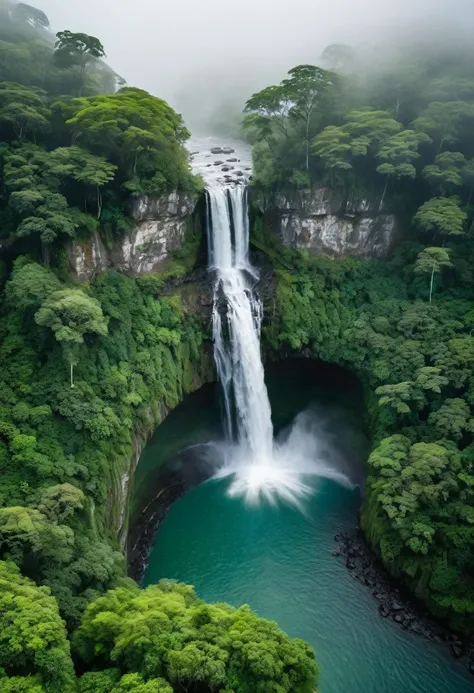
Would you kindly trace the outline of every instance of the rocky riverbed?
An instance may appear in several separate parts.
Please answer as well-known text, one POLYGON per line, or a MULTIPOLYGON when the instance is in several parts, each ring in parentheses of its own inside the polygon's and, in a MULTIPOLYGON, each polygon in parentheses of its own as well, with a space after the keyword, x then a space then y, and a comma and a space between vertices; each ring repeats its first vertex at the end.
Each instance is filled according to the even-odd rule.
POLYGON ((338 533, 334 536, 337 546, 332 555, 343 560, 352 577, 371 590, 372 597, 379 603, 378 610, 381 618, 390 619, 401 628, 440 644, 445 644, 454 658, 466 658, 469 672, 474 675, 474 643, 470 643, 458 635, 437 622, 418 604, 409 599, 400 588, 390 578, 375 555, 367 544, 362 533, 358 528, 351 531, 338 533))

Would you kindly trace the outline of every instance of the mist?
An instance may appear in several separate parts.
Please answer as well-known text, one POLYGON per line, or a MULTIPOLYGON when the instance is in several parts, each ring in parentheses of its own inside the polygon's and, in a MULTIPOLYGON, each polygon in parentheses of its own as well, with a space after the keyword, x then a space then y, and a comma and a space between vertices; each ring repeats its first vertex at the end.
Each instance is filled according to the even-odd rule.
POLYGON ((106 49, 108 64, 132 85, 143 88, 167 100, 183 114, 188 124, 197 126, 216 109, 223 111, 241 108, 250 94, 268 84, 280 81, 290 67, 300 63, 317 63, 324 47, 332 43, 347 43, 353 46, 384 46, 397 36, 432 37, 433 43, 456 42, 467 37, 474 27, 474 0, 400 0, 388 2, 381 0, 334 0, 330 3, 299 0, 284 3, 280 0, 242 0, 232 3, 227 0, 184 0, 163 4, 154 0, 35 0, 31 2, 48 13, 53 31, 68 29, 92 34, 100 38, 106 49))

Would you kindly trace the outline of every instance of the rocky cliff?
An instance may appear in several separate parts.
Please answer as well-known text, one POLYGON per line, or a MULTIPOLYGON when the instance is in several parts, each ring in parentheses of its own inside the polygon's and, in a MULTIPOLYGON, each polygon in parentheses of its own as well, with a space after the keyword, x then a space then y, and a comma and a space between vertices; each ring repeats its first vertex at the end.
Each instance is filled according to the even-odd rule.
POLYGON ((276 194, 271 200, 259 201, 260 208, 264 215, 265 222, 281 239, 285 245, 300 248, 335 257, 350 256, 362 258, 376 257, 382 258, 388 255, 394 244, 397 236, 397 226, 395 216, 379 209, 379 203, 361 199, 344 199, 333 191, 326 188, 297 191, 276 194))
POLYGON ((181 245, 191 222, 191 216, 195 208, 197 200, 191 196, 175 192, 168 195, 159 197, 139 197, 130 206, 130 214, 133 224, 133 229, 116 240, 111 248, 106 247, 97 233, 87 242, 73 242, 69 249, 69 258, 71 269, 79 281, 88 282, 101 271, 111 268, 133 276, 157 271, 170 254, 181 245))

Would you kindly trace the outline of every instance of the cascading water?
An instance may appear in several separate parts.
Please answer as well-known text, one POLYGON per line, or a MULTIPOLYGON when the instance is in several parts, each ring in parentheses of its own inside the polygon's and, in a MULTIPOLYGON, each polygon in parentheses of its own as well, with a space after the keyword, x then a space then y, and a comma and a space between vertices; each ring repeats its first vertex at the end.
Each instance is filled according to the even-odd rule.
MULTIPOLYGON (((259 274, 249 261, 249 225, 246 175, 240 170, 235 177, 221 175, 233 168, 228 164, 222 167, 223 161, 208 162, 213 153, 227 154, 226 149, 218 147, 202 151, 201 141, 195 140, 190 143, 193 150, 192 158, 194 170, 202 176, 206 184, 208 249, 208 266, 213 278, 213 334, 215 363, 223 394, 227 443, 221 447, 217 445, 221 466, 215 477, 232 479, 228 493, 245 497, 251 503, 263 497, 273 503, 279 498, 300 506, 300 498, 311 493, 313 488, 307 481, 309 477, 330 477, 344 484, 350 483, 346 476, 327 464, 322 439, 310 418, 300 415, 284 440, 274 441, 270 405, 264 378, 264 372, 260 351, 260 333, 262 317, 262 305, 254 290, 259 274)), ((235 154, 228 162, 240 162, 244 171, 250 171, 250 166, 245 166, 235 154)), ((250 156, 243 143, 236 143, 243 155, 250 156)))
POLYGON ((209 269, 215 273, 213 296, 213 332, 216 367, 224 395, 227 432, 239 445, 251 464, 257 465, 268 464, 272 459, 273 435, 270 405, 264 380, 264 372, 260 354, 260 331, 262 312, 261 302, 251 288, 257 276, 248 259, 248 219, 246 190, 244 186, 225 187, 217 185, 208 189, 208 227, 209 269))

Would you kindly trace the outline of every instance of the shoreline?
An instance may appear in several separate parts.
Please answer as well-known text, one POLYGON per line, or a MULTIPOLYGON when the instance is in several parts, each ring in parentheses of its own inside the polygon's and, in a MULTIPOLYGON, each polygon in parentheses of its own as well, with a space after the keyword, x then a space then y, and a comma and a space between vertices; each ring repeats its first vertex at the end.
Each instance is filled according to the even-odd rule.
MULTIPOLYGON (((456 633, 437 620, 404 590, 402 586, 388 574, 373 551, 368 545, 359 527, 339 532, 334 537, 336 546, 331 555, 343 560, 351 577, 370 589, 372 598, 378 603, 379 617, 391 620, 403 630, 413 633, 432 642, 446 647, 454 659, 464 660, 470 673, 474 675, 474 644, 456 633)), ((163 465, 156 479, 152 498, 144 507, 130 528, 127 558, 128 576, 140 583, 147 568, 150 554, 159 528, 172 505, 189 491, 212 476, 210 468, 195 458, 191 461, 190 456, 195 454, 195 449, 188 449, 179 454, 179 463, 171 466, 163 465)))
POLYGON ((378 612, 381 618, 391 620, 402 629, 422 637, 432 642, 446 646, 453 658, 467 660, 468 671, 474 675, 474 644, 453 631, 429 613, 420 602, 415 601, 399 583, 387 573, 376 555, 369 546, 360 528, 357 527, 348 531, 337 532, 334 538, 337 547, 333 552, 333 556, 343 559, 346 567, 352 577, 370 590, 372 598, 379 603, 378 612))

